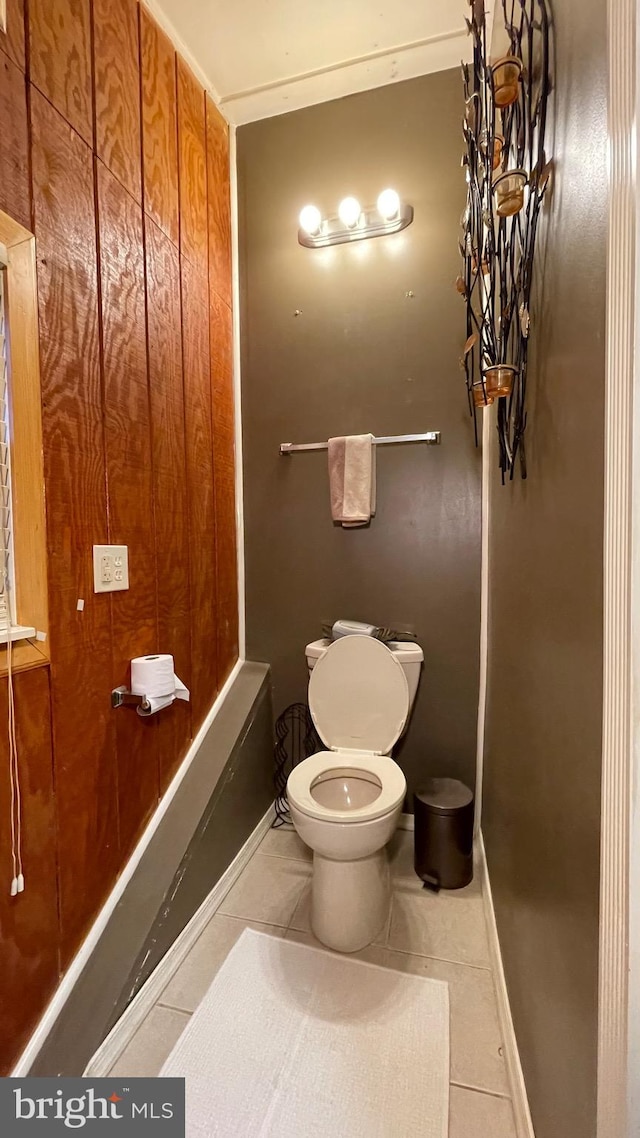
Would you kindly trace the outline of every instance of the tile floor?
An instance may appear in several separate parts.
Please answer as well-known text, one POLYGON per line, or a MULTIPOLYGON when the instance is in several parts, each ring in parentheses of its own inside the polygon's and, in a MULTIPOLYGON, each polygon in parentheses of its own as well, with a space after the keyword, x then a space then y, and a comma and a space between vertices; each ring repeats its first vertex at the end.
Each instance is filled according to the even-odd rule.
MULTIPOLYGON (((423 890, 413 871, 413 834, 399 831, 390 846, 394 889, 390 922, 377 942, 354 956, 391 968, 448 981, 451 1010, 451 1071, 450 1138, 516 1138, 504 1060, 479 882, 464 890, 436 895, 423 890)), ((156 1075, 235 941, 246 927, 317 946, 309 925, 311 853, 291 830, 270 830, 258 849, 112 1069, 111 1073, 119 1077, 156 1075)))

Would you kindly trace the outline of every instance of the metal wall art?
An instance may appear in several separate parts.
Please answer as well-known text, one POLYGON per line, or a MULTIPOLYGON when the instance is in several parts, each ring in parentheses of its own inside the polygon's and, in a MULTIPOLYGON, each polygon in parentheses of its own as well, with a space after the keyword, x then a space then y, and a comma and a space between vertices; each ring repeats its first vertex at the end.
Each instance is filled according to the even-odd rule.
POLYGON ((509 49, 500 57, 489 61, 484 0, 470 0, 471 18, 466 22, 473 41, 473 63, 463 65, 465 108, 463 131, 467 149, 463 159, 468 189, 462 221, 461 251, 464 264, 455 286, 466 301, 466 340, 463 359, 470 409, 478 442, 477 411, 496 402, 500 466, 503 478, 513 478, 517 465, 526 478, 525 450, 527 363, 530 328, 530 303, 534 257, 540 210, 552 169, 544 148, 548 96, 551 88, 549 50, 549 7, 546 0, 501 0, 509 49))

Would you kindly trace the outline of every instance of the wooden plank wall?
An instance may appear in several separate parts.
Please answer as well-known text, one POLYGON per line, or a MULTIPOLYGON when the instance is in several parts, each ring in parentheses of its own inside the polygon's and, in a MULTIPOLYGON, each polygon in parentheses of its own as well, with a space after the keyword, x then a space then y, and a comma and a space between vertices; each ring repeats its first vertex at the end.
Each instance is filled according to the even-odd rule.
POLYGON ((37 251, 51 626, 51 664, 16 677, 16 700, 23 786, 23 825, 26 891, 10 898, 11 869, 8 758, 1 725, 7 714, 6 681, 0 688, 0 1071, 7 1074, 64 973, 238 656, 231 326, 231 274, 228 130, 225 121, 139 0, 8 0, 8 30, 0 35, 0 208, 36 233, 37 251), (110 690, 128 679, 128 659, 152 651, 171 651, 193 700, 145 723, 130 711, 110 711, 110 690), (92 544, 110 541, 129 545, 130 591, 96 597, 92 590, 92 544))

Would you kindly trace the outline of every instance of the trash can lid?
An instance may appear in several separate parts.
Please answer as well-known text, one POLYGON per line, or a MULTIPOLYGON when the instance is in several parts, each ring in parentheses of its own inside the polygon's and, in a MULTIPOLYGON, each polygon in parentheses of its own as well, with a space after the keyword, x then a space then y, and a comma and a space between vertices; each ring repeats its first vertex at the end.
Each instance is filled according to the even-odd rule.
POLYGON ((431 778, 426 781, 415 794, 414 799, 419 801, 438 813, 451 814, 466 807, 473 802, 474 796, 472 791, 460 781, 449 778, 431 778))

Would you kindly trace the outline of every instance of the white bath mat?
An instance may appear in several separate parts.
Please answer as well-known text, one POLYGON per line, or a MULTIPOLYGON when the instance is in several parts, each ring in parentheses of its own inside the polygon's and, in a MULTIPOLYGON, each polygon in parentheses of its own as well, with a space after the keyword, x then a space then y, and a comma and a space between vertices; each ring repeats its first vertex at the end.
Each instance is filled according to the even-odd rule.
POLYGON ((448 1131, 449 1027, 447 984, 400 973, 246 929, 230 953, 161 1071, 162 1076, 186 1077, 187 1138, 446 1138, 448 1131))

